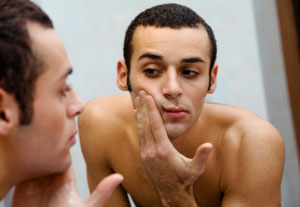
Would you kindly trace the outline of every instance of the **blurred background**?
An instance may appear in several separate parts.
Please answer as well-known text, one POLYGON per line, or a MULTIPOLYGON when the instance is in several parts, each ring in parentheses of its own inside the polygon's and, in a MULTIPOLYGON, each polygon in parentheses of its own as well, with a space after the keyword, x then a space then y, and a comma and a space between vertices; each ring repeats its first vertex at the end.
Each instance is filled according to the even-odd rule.
MULTIPOLYGON (((147 8, 159 4, 172 2, 186 5, 202 16, 213 29, 217 40, 218 48, 217 61, 219 68, 217 91, 212 95, 208 95, 206 101, 233 105, 251 110, 277 127, 282 135, 286 145, 286 160, 282 188, 282 200, 283 206, 300 206, 300 187, 299 160, 297 134, 299 139, 299 111, 300 101, 298 93, 300 76, 299 55, 299 33, 297 33, 297 22, 299 18, 296 11, 297 1, 289 0, 225 0, 191 0, 187 1, 179 0, 168 1, 150 0, 113 0, 107 1, 91 0, 87 1, 79 0, 33 0, 46 11, 53 21, 57 32, 65 44, 74 72, 69 81, 85 103, 94 98, 101 96, 109 96, 123 93, 116 86, 116 62, 122 58, 122 49, 125 30, 133 18, 139 13, 147 8)), ((77 181, 77 189, 82 198, 87 198, 89 194, 86 176, 86 169, 79 142, 71 150, 77 181)), ((10 200, 9 195, 5 200, 6 206, 10 206, 10 200)))

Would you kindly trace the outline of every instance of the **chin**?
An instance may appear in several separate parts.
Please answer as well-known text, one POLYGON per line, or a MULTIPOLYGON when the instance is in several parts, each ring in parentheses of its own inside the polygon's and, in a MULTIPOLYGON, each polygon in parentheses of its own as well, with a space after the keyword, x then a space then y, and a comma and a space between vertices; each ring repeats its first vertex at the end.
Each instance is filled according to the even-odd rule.
POLYGON ((51 161, 51 165, 48 165, 46 168, 48 169, 46 173, 49 174, 63 173, 64 172, 68 169, 71 164, 71 157, 69 153, 67 156, 58 158, 56 159, 52 162, 51 161))
POLYGON ((20 175, 22 178, 22 180, 27 180, 40 177, 48 176, 53 174, 62 173, 66 171, 71 164, 71 157, 70 155, 62 158, 54 158, 50 160, 46 158, 45 157, 43 161, 41 160, 35 160, 37 161, 30 164, 29 163, 26 167, 22 166, 22 173, 20 170, 20 175))
POLYGON ((167 131, 168 138, 172 141, 178 138, 183 134, 181 133, 174 132, 168 133, 167 131))
POLYGON ((182 136, 186 131, 186 127, 182 126, 173 125, 169 126, 171 125, 166 125, 165 128, 168 136, 170 140, 174 140, 182 136))
POLYGON ((60 166, 59 164, 60 167, 58 169, 58 173, 64 172, 70 167, 71 163, 71 158, 70 154, 65 158, 61 158, 63 159, 59 161, 60 163, 59 162, 60 166))

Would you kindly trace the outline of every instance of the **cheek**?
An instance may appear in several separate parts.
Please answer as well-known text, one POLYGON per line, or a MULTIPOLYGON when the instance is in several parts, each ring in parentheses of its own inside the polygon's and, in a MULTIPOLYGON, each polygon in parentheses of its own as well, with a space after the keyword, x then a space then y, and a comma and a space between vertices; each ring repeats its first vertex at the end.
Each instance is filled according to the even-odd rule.
POLYGON ((144 90, 145 92, 153 97, 155 101, 159 99, 160 93, 159 88, 159 84, 158 80, 150 80, 143 77, 144 76, 136 77, 132 76, 131 79, 131 83, 132 89, 131 96, 133 103, 138 94, 138 93, 140 90, 144 90))
POLYGON ((197 97, 196 99, 192 100, 193 107, 196 115, 198 117, 201 113, 204 102, 205 101, 206 93, 201 94, 203 95, 197 97))
POLYGON ((203 104, 205 100, 207 93, 207 89, 208 89, 206 84, 204 83, 200 83, 202 84, 194 85, 190 85, 189 87, 185 88, 184 93, 185 97, 190 101, 190 103, 195 111, 197 111, 201 110, 203 104))
POLYGON ((54 102, 49 102, 46 104, 42 105, 34 112, 37 117, 37 121, 41 128, 42 129, 47 132, 51 135, 56 135, 62 133, 65 127, 65 112, 63 107, 58 104, 54 102))

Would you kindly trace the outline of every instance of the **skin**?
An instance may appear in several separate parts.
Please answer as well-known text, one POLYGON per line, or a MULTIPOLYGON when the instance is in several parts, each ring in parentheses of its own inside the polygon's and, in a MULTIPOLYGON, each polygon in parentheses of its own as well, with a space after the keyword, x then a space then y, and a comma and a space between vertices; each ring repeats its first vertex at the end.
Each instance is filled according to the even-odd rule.
POLYGON ((83 106, 82 102, 70 85, 67 82, 67 76, 73 72, 63 44, 53 29, 47 29, 36 23, 32 22, 28 22, 27 27, 32 44, 33 51, 36 56, 42 63, 43 71, 37 79, 34 94, 33 108, 34 110, 32 122, 28 125, 19 125, 19 110, 18 105, 13 96, 0 88, 1 108, 2 115, 0 122, 0 166, 1 198, 3 198, 10 188, 16 185, 13 204, 15 206, 56 206, 60 204, 67 206, 103 206, 105 202, 109 197, 112 191, 122 180, 122 176, 117 174, 109 177, 99 184, 98 189, 87 201, 81 200, 76 191, 75 180, 71 165, 71 160, 70 149, 76 142, 75 136, 77 132, 75 118, 78 115, 82 112, 83 106))
MULTIPOLYGON (((121 186, 116 189, 108 202, 107 206, 130 206, 126 194, 130 194, 134 201, 136 206, 226 206, 280 206, 281 196, 280 188, 284 161, 284 146, 281 136, 271 124, 252 113, 246 110, 224 105, 205 103, 206 94, 215 92, 218 66, 213 67, 211 75, 211 87, 208 91, 210 55, 209 50, 210 46, 207 34, 203 27, 178 29, 149 27, 138 26, 132 39, 133 51, 131 62, 130 80, 133 89, 130 95, 126 95, 98 98, 88 103, 84 112, 79 118, 79 129, 82 149, 87 165, 88 182, 91 192, 95 189, 97 183, 104 177, 113 172, 121 173, 125 179, 121 186)), ((118 77, 117 82, 120 89, 127 90, 126 83, 128 72, 124 61, 120 60, 118 64, 118 77)))

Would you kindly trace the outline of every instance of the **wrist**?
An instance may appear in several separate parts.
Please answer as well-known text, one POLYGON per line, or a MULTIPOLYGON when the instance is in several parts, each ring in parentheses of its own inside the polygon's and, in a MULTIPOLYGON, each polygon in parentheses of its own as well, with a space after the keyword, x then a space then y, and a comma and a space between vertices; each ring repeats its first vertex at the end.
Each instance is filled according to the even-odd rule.
POLYGON ((187 189, 178 190, 170 192, 159 192, 161 200, 163 207, 199 207, 194 196, 193 189, 192 185, 186 188, 187 189))

